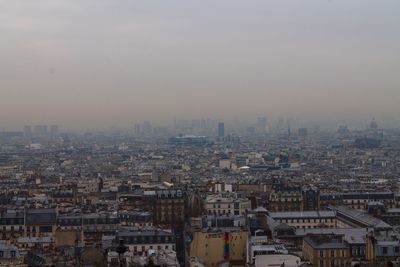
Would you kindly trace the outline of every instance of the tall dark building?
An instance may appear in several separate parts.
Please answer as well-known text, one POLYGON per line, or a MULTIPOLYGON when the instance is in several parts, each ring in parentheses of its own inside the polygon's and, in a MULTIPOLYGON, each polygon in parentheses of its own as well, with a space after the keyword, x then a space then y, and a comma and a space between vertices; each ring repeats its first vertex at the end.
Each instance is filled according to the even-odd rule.
POLYGON ((218 125, 218 137, 221 138, 225 136, 225 130, 224 123, 223 122, 219 122, 218 125))
POLYGON ((24 125, 24 137, 29 140, 30 138, 31 140, 32 134, 32 127, 30 125, 26 125, 25 127, 24 125))
POLYGON ((370 124, 370 129, 378 129, 378 125, 374 117, 370 124))
POLYGON ((50 128, 50 133, 52 138, 56 138, 58 136, 59 132, 59 126, 57 125, 51 125, 50 128))

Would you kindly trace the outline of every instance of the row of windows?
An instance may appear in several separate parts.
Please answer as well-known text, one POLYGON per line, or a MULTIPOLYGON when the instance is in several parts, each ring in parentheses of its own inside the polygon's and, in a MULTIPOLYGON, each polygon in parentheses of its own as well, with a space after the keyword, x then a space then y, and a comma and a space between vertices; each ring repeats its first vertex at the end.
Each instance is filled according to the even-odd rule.
MULTIPOLYGON (((388 247, 383 247, 382 246, 381 251, 383 255, 387 255, 388 253, 388 247)), ((394 252, 394 253, 398 254, 400 251, 399 246, 398 248, 397 246, 393 248, 394 252)))
POLYGON ((127 219, 141 221, 147 221, 151 220, 151 216, 145 215, 147 216, 133 215, 122 215, 122 214, 118 216, 121 219, 127 219))
MULTIPOLYGON (((232 214, 231 213, 229 210, 226 214, 224 209, 222 213, 220 210, 218 212, 209 210, 208 214, 211 215, 226 215, 224 214, 228 215, 232 214)), ((233 214, 236 215, 240 215, 240 212, 237 210, 235 210, 233 214)))
POLYGON ((271 199, 270 201, 279 202, 299 202, 300 204, 301 200, 297 198, 273 198, 275 199, 271 199))
MULTIPOLYGON (((339 260, 335 261, 336 260, 331 260, 330 262, 330 266, 333 267, 344 267, 345 265, 344 261, 343 260, 339 260)), ((325 267, 325 263, 324 260, 320 260, 320 267, 325 267)))
POLYGON ((310 222, 319 223, 324 222, 328 223, 329 222, 333 223, 334 221, 334 219, 332 218, 328 219, 326 218, 324 219, 280 219, 278 220, 282 223, 301 223, 299 222, 303 223, 305 222, 312 223, 310 222))
POLYGON ((22 225, 24 223, 24 219, 23 218, 15 219, 7 218, 4 218, 0 219, 0 224, 3 225, 22 225))
POLYGON ((165 243, 174 242, 173 238, 168 236, 142 236, 138 237, 122 237, 125 242, 129 244, 142 243, 155 243, 153 242, 160 243, 165 243))
POLYGON ((365 249, 362 247, 353 247, 352 250, 352 256, 364 256, 365 254, 365 249))
MULTIPOLYGON (((300 228, 305 229, 309 228, 307 229, 315 228, 313 229, 318 228, 322 228, 317 225, 312 226, 308 225, 308 226, 303 225, 300 227, 301 226, 296 226, 297 229, 302 229, 300 228)), ((335 228, 335 226, 333 225, 329 225, 327 226, 323 226, 323 228, 335 228)))
MULTIPOLYGON (((83 219, 83 224, 91 225, 96 224, 118 224, 119 222, 119 220, 115 218, 111 219, 106 219, 100 218, 98 219, 83 219)), ((59 219, 57 223, 62 225, 67 224, 82 224, 82 219, 78 218, 73 218, 75 219, 70 218, 72 219, 59 219)))
MULTIPOLYGON (((141 249, 140 251, 142 252, 146 251, 146 247, 145 246, 137 247, 139 246, 134 246, 133 248, 134 252, 138 252, 138 248, 142 248, 141 249)), ((165 250, 166 248, 166 250, 170 248, 169 245, 165 245, 164 248, 165 250)), ((157 248, 159 250, 163 249, 162 248, 162 246, 158 245, 157 248)), ((174 251, 175 247, 173 244, 171 247, 172 251, 173 249, 174 251)), ((149 249, 153 249, 153 245, 152 247, 150 244, 149 249)))
POLYGON ((183 199, 163 199, 158 201, 162 206, 162 204, 171 203, 181 204, 185 202, 184 201, 183 199))
MULTIPOLYGON (((15 258, 16 256, 16 251, 12 250, 11 252, 10 250, 10 256, 11 258, 15 258)), ((4 256, 4 251, 0 250, 0 258, 3 258, 4 256)))
MULTIPOLYGON (((16 229, 14 228, 17 228, 17 227, 11 226, 10 229, 11 231, 15 231, 16 229)), ((22 229, 22 226, 18 226, 18 228, 19 231, 22 231, 23 227, 22 229)), ((3 226, 3 231, 7 231, 7 230, 6 226, 3 226)))
POLYGON ((345 257, 345 250, 339 250, 340 251, 338 254, 338 250, 334 250, 330 250, 330 254, 328 251, 329 250, 320 250, 319 253, 320 257, 324 257, 324 255, 326 256, 330 255, 332 257, 345 257))

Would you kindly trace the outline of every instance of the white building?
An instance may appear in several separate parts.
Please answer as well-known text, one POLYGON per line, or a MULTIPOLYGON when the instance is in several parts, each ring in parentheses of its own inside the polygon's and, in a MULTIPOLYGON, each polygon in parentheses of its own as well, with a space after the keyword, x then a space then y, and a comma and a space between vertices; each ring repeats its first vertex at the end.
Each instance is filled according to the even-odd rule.
POLYGON ((208 215, 244 215, 247 211, 251 209, 251 202, 249 199, 237 198, 232 195, 227 197, 220 195, 208 195, 205 201, 205 209, 208 215))

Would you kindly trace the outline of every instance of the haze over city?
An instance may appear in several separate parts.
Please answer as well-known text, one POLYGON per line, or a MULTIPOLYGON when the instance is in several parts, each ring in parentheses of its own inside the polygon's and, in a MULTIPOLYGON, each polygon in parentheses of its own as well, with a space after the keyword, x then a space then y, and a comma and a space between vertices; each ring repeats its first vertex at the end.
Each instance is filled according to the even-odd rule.
POLYGON ((0 266, 29 267, 364 267, 400 267, 400 0, 50 0, 0 0, 0 266))
POLYGON ((360 119, 367 123, 375 116, 382 124, 399 126, 400 101, 400 34, 400 1, 344 0, 320 1, 313 0, 291 1, 286 0, 256 1, 150 1, 58 0, 12 1, 0 0, 0 7, 0 108, 1 127, 5 129, 21 129, 24 124, 59 124, 66 128, 101 128, 114 126, 123 127, 144 119, 160 123, 178 118, 208 117, 226 119, 252 119, 261 115, 271 117, 293 117, 305 120, 322 120, 351 121, 360 119))

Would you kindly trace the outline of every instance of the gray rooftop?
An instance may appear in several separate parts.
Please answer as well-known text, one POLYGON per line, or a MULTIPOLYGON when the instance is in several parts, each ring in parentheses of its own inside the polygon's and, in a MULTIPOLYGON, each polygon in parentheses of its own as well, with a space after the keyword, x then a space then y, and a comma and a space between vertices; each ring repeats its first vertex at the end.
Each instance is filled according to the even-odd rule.
POLYGON ((271 211, 270 216, 275 219, 283 219, 302 218, 333 218, 336 216, 336 212, 332 211, 309 211, 297 212, 291 211, 289 212, 272 212, 271 211))

